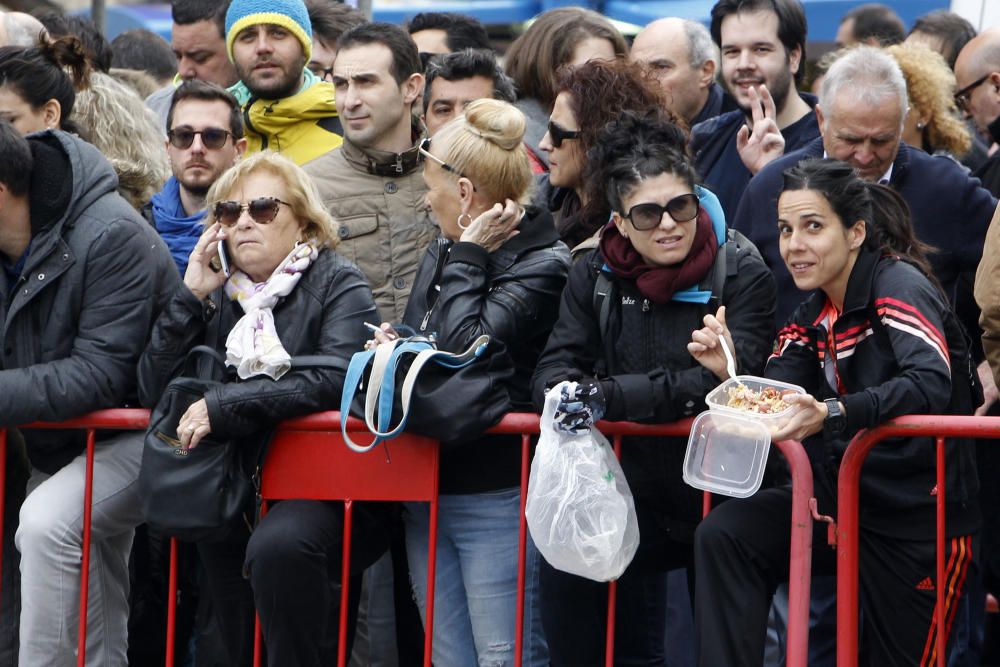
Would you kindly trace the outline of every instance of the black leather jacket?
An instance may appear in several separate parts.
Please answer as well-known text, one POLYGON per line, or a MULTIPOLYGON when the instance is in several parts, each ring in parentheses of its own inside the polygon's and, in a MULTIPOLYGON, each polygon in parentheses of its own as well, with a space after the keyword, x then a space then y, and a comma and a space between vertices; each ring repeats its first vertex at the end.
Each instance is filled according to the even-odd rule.
MULTIPOLYGON (((375 321, 377 317, 372 294, 363 276, 355 266, 330 249, 323 249, 290 294, 273 308, 276 329, 283 346, 290 355, 331 355, 348 361, 354 352, 361 350, 369 335, 362 323, 375 321)), ((240 381, 232 370, 226 384, 206 395, 210 423, 213 431, 231 437, 249 436, 265 430, 280 420, 325 410, 338 409, 345 376, 343 368, 290 370, 277 381, 264 376, 240 381)), ((139 367, 140 400, 148 407, 154 406, 169 381, 181 372, 187 354, 195 345, 206 344, 224 354, 226 337, 244 312, 239 304, 225 296, 221 287, 210 298, 217 307, 213 313, 206 300, 200 302, 186 286, 181 285, 156 322, 149 345, 141 359, 139 367)))
MULTIPOLYGON (((514 367, 514 375, 508 382, 508 390, 516 409, 530 409, 530 379, 539 355, 551 330, 570 263, 569 251, 559 239, 549 213, 530 206, 519 226, 519 234, 491 254, 476 244, 450 241, 441 237, 432 243, 421 262, 404 316, 404 323, 423 333, 436 332, 440 349, 451 351, 465 350, 478 335, 488 334, 514 367)), ((518 451, 495 443, 495 438, 484 438, 482 442, 464 444, 446 451, 441 458, 441 492, 468 493, 516 486, 519 474, 518 451)))

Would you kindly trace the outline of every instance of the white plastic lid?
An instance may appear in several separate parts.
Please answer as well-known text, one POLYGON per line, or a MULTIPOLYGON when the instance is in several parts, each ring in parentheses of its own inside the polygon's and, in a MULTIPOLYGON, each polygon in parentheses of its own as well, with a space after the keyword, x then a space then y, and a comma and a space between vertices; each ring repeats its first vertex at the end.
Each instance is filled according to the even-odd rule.
POLYGON ((683 478, 686 483, 695 488, 729 496, 742 498, 752 496, 760 488, 771 440, 769 427, 755 419, 721 411, 708 411, 700 414, 693 423, 683 464, 683 478))

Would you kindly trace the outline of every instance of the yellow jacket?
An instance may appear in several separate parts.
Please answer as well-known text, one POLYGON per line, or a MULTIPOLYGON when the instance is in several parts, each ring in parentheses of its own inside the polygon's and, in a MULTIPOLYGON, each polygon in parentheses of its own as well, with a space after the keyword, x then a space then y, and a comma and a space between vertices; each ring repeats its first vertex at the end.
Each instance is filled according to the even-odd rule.
POLYGON ((270 149, 281 153, 301 166, 342 145, 342 127, 336 110, 334 88, 329 82, 317 82, 292 96, 278 100, 253 99, 242 109, 248 143, 247 154, 270 149))

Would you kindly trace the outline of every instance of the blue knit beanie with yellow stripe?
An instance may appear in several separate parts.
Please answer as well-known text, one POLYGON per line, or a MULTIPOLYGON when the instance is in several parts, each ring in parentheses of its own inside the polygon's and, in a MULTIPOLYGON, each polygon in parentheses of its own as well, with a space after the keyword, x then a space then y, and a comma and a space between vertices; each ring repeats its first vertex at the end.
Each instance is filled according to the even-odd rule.
POLYGON ((307 62, 311 58, 312 36, 311 24, 306 6, 302 0, 233 0, 227 10, 225 23, 227 52, 231 62, 233 58, 233 44, 238 34, 247 27, 263 24, 272 24, 280 26, 291 32, 301 42, 307 62))

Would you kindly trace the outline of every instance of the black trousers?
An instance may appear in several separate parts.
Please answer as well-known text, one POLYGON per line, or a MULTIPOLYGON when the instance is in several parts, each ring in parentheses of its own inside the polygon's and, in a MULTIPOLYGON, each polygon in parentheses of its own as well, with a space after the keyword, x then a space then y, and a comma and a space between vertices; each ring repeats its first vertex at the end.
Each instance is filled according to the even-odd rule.
MULTIPOLYGON (((779 582, 787 581, 790 544, 791 492, 788 487, 763 490, 751 498, 723 503, 711 512, 695 533, 695 559, 698 570, 695 598, 695 627, 701 667, 756 667, 762 665, 767 617, 772 595, 779 582)), ((859 535, 859 599, 863 614, 862 629, 869 664, 884 667, 936 664, 935 642, 938 628, 934 618, 935 594, 935 539, 915 541, 889 537, 862 528, 859 535)), ((947 628, 948 634, 968 573, 977 566, 978 537, 966 536, 946 540, 947 628)), ((815 522, 813 538, 813 572, 835 574, 835 551, 826 544, 826 524, 815 522)), ((829 501, 820 497, 820 507, 830 507, 829 501)), ((823 492, 818 483, 817 496, 823 492)))
MULTIPOLYGON (((342 557, 343 504, 339 502, 287 500, 273 505, 250 538, 246 554, 246 564, 271 667, 318 667, 336 663, 339 611, 339 586, 342 557)), ((349 643, 352 637, 360 591, 361 574, 388 549, 388 521, 390 505, 381 503, 354 503, 351 561, 349 643)))

